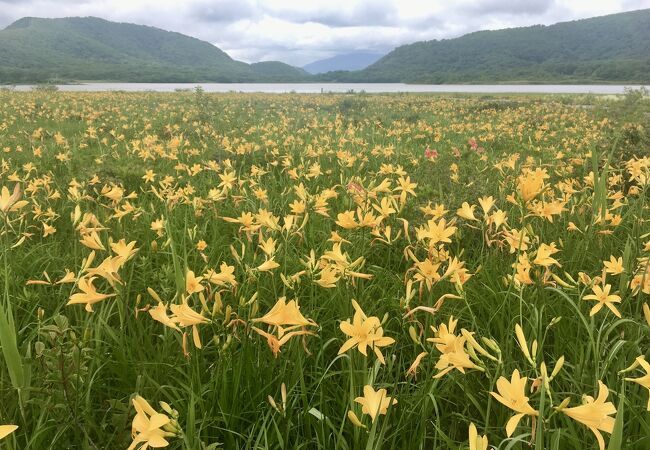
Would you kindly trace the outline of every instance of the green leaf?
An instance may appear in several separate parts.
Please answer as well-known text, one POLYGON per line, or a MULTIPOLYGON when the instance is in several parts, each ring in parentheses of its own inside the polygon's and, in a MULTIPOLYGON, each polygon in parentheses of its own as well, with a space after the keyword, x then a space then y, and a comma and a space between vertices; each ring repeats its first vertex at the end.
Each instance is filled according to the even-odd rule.
POLYGON ((623 447, 623 439, 624 417, 625 395, 625 383, 623 380, 619 399, 618 408, 615 421, 614 428, 612 432, 607 450, 621 450, 623 447))

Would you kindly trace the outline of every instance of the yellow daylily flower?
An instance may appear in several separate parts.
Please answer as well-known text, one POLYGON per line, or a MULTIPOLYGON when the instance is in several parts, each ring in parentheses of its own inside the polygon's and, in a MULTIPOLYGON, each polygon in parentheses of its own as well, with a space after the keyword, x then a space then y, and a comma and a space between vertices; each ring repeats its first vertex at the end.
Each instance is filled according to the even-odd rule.
POLYGON ((156 412, 145 399, 138 395, 132 401, 133 405, 136 410, 136 415, 133 420, 132 425, 132 436, 133 440, 127 450, 133 450, 137 448, 140 450, 145 450, 150 447, 155 448, 167 447, 169 443, 166 438, 176 436, 175 428, 170 417, 164 414, 156 412))
POLYGON ((552 265, 556 265, 561 268, 561 266, 557 260, 550 256, 560 251, 561 250, 557 249, 555 243, 551 243, 550 245, 545 244, 541 244, 538 249, 533 264, 548 268, 552 265))
POLYGON ((292 337, 302 335, 313 335, 314 333, 307 330, 296 330, 285 333, 279 338, 272 334, 253 326, 252 329, 254 331, 267 339, 267 343, 271 349, 275 358, 277 358, 282 346, 288 342, 292 337))
POLYGON ((375 353, 381 363, 385 364, 384 356, 379 348, 393 344, 396 341, 392 338, 383 336, 383 330, 379 319, 374 316, 368 318, 354 299, 352 301, 355 313, 351 323, 349 319, 340 323, 340 328, 349 338, 341 347, 338 352, 339 355, 355 347, 365 356, 367 356, 367 348, 370 347, 375 353))
POLYGON ((509 381, 503 376, 498 379, 496 384, 498 393, 490 392, 490 394, 502 404, 516 412, 517 414, 510 418, 506 425, 506 433, 509 438, 513 433, 521 419, 526 415, 535 417, 539 414, 529 403, 529 398, 525 395, 526 389, 527 377, 521 377, 518 370, 515 368, 509 381))
POLYGON ((596 284, 592 288, 593 294, 585 295, 582 300, 593 300, 599 302, 590 310, 590 316, 594 315, 601 310, 604 305, 611 310, 618 318, 621 318, 621 314, 614 305, 614 303, 621 303, 621 296, 614 294, 610 294, 611 285, 607 284, 602 288, 596 284))
POLYGON ((149 313, 153 319, 160 322, 166 326, 176 330, 181 331, 176 324, 173 319, 168 316, 167 311, 167 306, 163 302, 159 302, 157 306, 149 309, 149 313))
POLYGON ((200 283, 204 280, 202 276, 196 277, 192 270, 188 270, 185 277, 186 291, 189 294, 197 293, 201 292, 206 288, 200 283))
POLYGON ((337 219, 335 223, 339 226, 345 229, 354 229, 359 227, 360 225, 356 222, 355 217, 355 212, 350 210, 337 215, 337 219))
POLYGON ((457 210, 457 215, 467 220, 476 221, 478 220, 474 215, 475 204, 470 206, 468 202, 463 202, 461 206, 462 207, 457 210))
POLYGON ((85 246, 91 249, 96 250, 105 250, 105 248, 101 241, 100 237, 96 231, 92 231, 89 233, 84 234, 79 242, 85 246))
POLYGON ((0 440, 4 438, 15 431, 19 427, 15 425, 0 425, 0 440))
POLYGON ((537 169, 534 171, 530 171, 520 176, 517 181, 517 190, 524 202, 528 202, 532 200, 544 190, 545 186, 544 180, 549 177, 545 169, 537 169))
POLYGON ((483 197, 478 199, 479 204, 483 210, 484 213, 487 217, 487 215, 492 208, 494 206, 495 202, 494 198, 491 196, 485 196, 483 197))
POLYGON ((614 256, 610 256, 610 261, 603 261, 605 272, 611 274, 616 275, 620 274, 624 272, 623 257, 615 258, 614 256))
POLYGON ((450 238, 456 231, 458 227, 452 226, 447 226, 446 220, 443 217, 437 224, 434 219, 428 220, 427 224, 417 229, 416 234, 418 240, 428 239, 430 247, 440 243, 452 243, 450 238))
POLYGON ((253 319, 252 322, 261 322, 268 325, 280 327, 287 326, 302 326, 315 325, 315 323, 302 315, 296 300, 286 301, 286 297, 280 297, 276 303, 270 311, 260 318, 253 319))
POLYGON ((397 404, 397 400, 387 395, 386 389, 380 389, 375 391, 371 385, 365 385, 363 389, 364 396, 356 397, 354 401, 362 405, 362 413, 370 415, 373 423, 378 415, 385 415, 389 406, 397 404))
POLYGON ((231 266, 224 262, 219 267, 220 272, 216 272, 215 270, 211 269, 204 274, 204 278, 209 282, 218 286, 225 286, 229 285, 235 287, 237 283, 234 273, 235 267, 231 266))
POLYGON ((280 265, 276 262, 275 262, 274 258, 270 258, 263 263, 256 267, 256 269, 260 272, 266 272, 271 271, 279 267, 280 265))
POLYGON ((599 392, 596 399, 590 396, 585 396, 583 405, 570 408, 562 408, 561 412, 588 427, 595 435, 599 445, 600 450, 604 450, 605 444, 601 432, 612 433, 615 422, 615 417, 609 417, 617 412, 616 408, 612 402, 606 402, 609 392, 607 386, 598 380, 599 392))
POLYGON ((470 423, 469 430, 469 450, 487 450, 488 446, 488 440, 486 435, 482 436, 478 435, 477 429, 473 423, 470 423))
POLYGON ((26 201, 19 201, 22 194, 19 184, 15 184, 14 188, 12 193, 10 193, 8 188, 4 185, 0 190, 0 211, 4 214, 10 211, 15 211, 27 205, 29 203, 26 201))
POLYGON ((79 280, 78 287, 82 292, 73 294, 69 299, 66 305, 77 304, 85 304, 86 311, 93 312, 92 305, 108 298, 116 296, 116 294, 104 294, 97 292, 96 288, 93 283, 96 277, 92 277, 88 278, 84 277, 79 280))
POLYGON ((650 363, 647 362, 643 356, 636 357, 636 362, 644 369, 646 373, 644 376, 637 378, 625 378, 625 380, 634 382, 640 385, 649 390, 649 396, 647 406, 647 410, 650 411, 650 363))
POLYGON ((135 249, 136 241, 132 241, 127 244, 125 239, 121 239, 117 242, 110 243, 111 250, 119 257, 126 261, 130 260, 135 254, 139 250, 136 247, 135 249))

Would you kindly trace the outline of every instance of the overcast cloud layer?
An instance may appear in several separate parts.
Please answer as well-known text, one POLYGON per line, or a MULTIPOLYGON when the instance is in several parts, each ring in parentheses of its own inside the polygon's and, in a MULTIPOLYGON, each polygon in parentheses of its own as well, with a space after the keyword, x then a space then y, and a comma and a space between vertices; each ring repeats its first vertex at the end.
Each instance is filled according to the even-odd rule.
POLYGON ((417 41, 456 37, 472 31, 552 23, 650 7, 650 0, 568 0, 301 0, 70 0, 0 0, 0 29, 24 16, 46 17, 95 16, 111 20, 149 25, 190 35, 213 43, 234 58, 248 62, 278 60, 300 66, 318 59, 358 50, 386 53, 397 46, 417 41))

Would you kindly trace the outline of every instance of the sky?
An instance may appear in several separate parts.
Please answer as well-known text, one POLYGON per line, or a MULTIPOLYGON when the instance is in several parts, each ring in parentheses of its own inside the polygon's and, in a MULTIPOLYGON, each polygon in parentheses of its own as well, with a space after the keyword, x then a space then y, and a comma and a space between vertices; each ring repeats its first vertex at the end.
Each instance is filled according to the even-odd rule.
POLYGON ((400 45, 425 40, 452 38, 474 31, 553 23, 650 7, 650 0, 344 0, 62 0, 0 0, 0 29, 24 16, 43 17, 95 16, 114 21, 144 24, 182 33, 213 43, 234 58, 247 62, 278 60, 297 66, 339 54, 361 51, 385 53, 400 45))

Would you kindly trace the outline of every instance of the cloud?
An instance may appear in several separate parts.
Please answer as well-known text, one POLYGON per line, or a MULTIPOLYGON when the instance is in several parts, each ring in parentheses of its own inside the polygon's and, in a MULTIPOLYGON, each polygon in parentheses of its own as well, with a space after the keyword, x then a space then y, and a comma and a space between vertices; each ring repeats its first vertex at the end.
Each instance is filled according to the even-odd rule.
POLYGON ((469 14, 488 14, 490 15, 503 14, 515 16, 520 15, 540 15, 545 13, 556 4, 556 0, 487 0, 479 1, 475 0, 467 2, 460 2, 460 6, 469 14))
POLYGON ((188 16, 197 21, 215 23, 219 24, 230 23, 245 19, 249 19, 260 15, 253 2, 233 0, 204 0, 191 3, 187 8, 188 16))
POLYGON ((452 38, 474 31, 540 24, 545 24, 650 7, 650 0, 611 0, 604 2, 589 0, 573 0, 569 2, 553 0, 313 0, 298 2, 293 0, 125 0, 0 0, 0 28, 24 16, 53 17, 80 16, 96 16, 111 20, 143 24, 184 33, 215 44, 235 58, 250 62, 265 60, 279 60, 296 65, 303 65, 318 59, 359 50, 366 50, 385 53, 398 46, 422 40, 452 38))
POLYGON ((262 7, 268 15, 295 23, 305 23, 310 22, 322 24, 331 27, 380 26, 397 25, 398 9, 395 2, 387 0, 368 0, 356 1, 352 0, 347 2, 340 1, 336 2, 332 1, 322 2, 317 1, 305 2, 305 6, 296 9, 295 3, 286 2, 264 2, 262 7))

